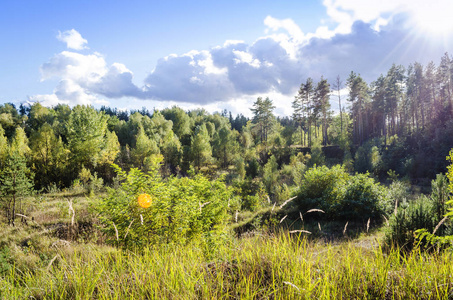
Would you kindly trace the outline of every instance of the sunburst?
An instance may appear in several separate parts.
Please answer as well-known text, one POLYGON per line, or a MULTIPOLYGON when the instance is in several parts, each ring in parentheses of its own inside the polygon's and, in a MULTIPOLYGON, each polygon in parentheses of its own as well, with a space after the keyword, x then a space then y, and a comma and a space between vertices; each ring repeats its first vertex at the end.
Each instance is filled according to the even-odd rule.
POLYGON ((414 23, 415 29, 421 33, 421 34, 428 35, 435 37, 451 35, 453 32, 453 20, 452 16, 453 8, 453 1, 419 1, 412 11, 412 16, 414 23))

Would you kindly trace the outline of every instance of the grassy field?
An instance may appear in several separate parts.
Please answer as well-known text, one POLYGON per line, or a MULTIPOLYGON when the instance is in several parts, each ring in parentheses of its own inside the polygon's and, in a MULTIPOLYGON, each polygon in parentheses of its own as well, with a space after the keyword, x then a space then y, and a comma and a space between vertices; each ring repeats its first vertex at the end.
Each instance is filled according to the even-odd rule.
POLYGON ((321 239, 307 238, 306 233, 292 233, 281 229, 275 232, 256 232, 245 234, 240 238, 228 236, 216 247, 208 248, 195 244, 148 247, 127 251, 104 245, 93 224, 87 225, 92 216, 86 208, 88 200, 84 197, 54 194, 28 200, 35 205, 28 210, 30 220, 13 228, 4 224, 0 225, 0 299, 7 299, 453 299, 453 256, 451 252, 424 253, 416 249, 409 253, 403 253, 397 249, 384 251, 381 242, 384 229, 377 229, 371 234, 363 234, 356 238, 327 242, 321 239), (68 209, 68 200, 73 201, 77 230, 71 233, 71 213, 68 209))

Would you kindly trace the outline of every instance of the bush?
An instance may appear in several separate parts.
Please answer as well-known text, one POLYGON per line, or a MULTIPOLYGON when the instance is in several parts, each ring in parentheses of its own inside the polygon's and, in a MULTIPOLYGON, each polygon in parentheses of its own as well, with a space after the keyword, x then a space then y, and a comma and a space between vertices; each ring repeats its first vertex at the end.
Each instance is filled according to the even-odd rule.
POLYGON ((438 226, 439 223, 447 211, 446 203, 448 199, 449 193, 447 178, 443 174, 438 174, 435 180, 431 180, 432 191, 430 197, 422 196, 415 201, 411 201, 408 205, 405 205, 405 201, 401 202, 404 205, 400 205, 396 214, 391 217, 389 229, 386 234, 386 243, 392 245, 397 245, 406 249, 411 249, 416 241, 417 232, 419 232, 418 242, 422 245, 426 245, 426 242, 441 240, 440 236, 452 234, 453 229, 448 221, 444 220, 443 224, 438 226), (436 228, 435 235, 433 233, 436 228))
POLYGON ((298 209, 303 212, 310 209, 320 209, 330 212, 330 208, 335 205, 338 204, 342 196, 342 192, 340 189, 345 186, 349 176, 342 167, 337 165, 331 168, 324 166, 319 167, 315 166, 306 172, 299 191, 297 199, 293 202, 298 205, 298 209))
POLYGON ((8 247, 4 247, 0 248, 0 276, 6 275, 9 270, 13 267, 12 260, 10 255, 10 251, 8 247))
POLYGON ((394 212, 395 206, 396 203, 400 204, 405 202, 409 197, 410 196, 409 191, 409 185, 401 181, 396 180, 391 183, 387 191, 387 195, 383 204, 383 209, 386 215, 390 215, 394 212))
POLYGON ((410 204, 399 207, 396 213, 390 218, 389 227, 386 233, 385 240, 386 244, 392 246, 398 246, 404 250, 409 250, 413 248, 415 240, 415 231, 418 229, 425 228, 431 232, 432 232, 436 224, 435 219, 432 213, 433 211, 433 206, 429 198, 423 196, 416 200, 408 203, 410 204))
POLYGON ((359 174, 350 177, 343 196, 338 206, 336 214, 341 218, 347 220, 367 220, 368 218, 379 219, 384 212, 383 207, 385 189, 368 176, 368 174, 359 174))
POLYGON ((192 241, 200 241, 206 245, 211 243, 225 231, 225 222, 228 216, 227 212, 228 202, 231 197, 231 191, 222 180, 210 181, 202 175, 197 175, 193 178, 169 178, 166 182, 158 175, 159 161, 156 161, 150 173, 146 174, 134 167, 128 174, 115 165, 116 172, 122 182, 118 189, 109 189, 107 197, 99 200, 95 206, 104 232, 107 236, 109 242, 126 247, 134 247, 152 243, 162 243, 183 244, 192 241), (148 194, 151 200, 151 205, 147 208, 140 207, 137 200, 139 195, 148 194))
POLYGON ((359 174, 352 176, 347 173, 342 166, 337 165, 331 168, 324 166, 311 168, 305 173, 303 181, 296 200, 293 202, 297 205, 297 209, 303 213, 310 209, 320 209, 325 212, 325 216, 331 220, 344 220, 351 221, 366 220, 369 218, 379 218, 383 211, 382 207, 385 200, 385 189, 366 174, 359 174))
POLYGON ((441 174, 437 174, 436 179, 431 182, 432 191, 430 196, 433 202, 435 215, 438 222, 442 219, 447 212, 447 204, 450 192, 448 186, 448 179, 445 175, 441 174))
POLYGON ((321 142, 318 140, 314 140, 312 145, 311 148, 311 156, 309 162, 308 160, 308 164, 311 166, 322 165, 325 163, 325 157, 322 150, 321 142))
POLYGON ((268 195, 266 192, 264 185, 261 181, 256 180, 246 179, 246 180, 236 183, 236 192, 240 197, 242 199, 241 204, 241 210, 255 211, 260 208, 267 204, 268 195))

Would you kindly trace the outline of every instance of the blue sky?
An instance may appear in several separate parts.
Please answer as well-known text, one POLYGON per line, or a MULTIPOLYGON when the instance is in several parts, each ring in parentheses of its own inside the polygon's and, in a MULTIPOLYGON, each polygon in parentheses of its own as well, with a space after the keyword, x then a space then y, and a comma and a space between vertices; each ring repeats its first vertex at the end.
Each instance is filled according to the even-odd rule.
POLYGON ((300 84, 310 76, 317 82, 322 75, 332 82, 338 74, 345 80, 350 71, 358 72, 369 82, 386 72, 392 63, 407 65, 416 61, 426 64, 432 60, 437 63, 445 52, 453 53, 453 22, 449 12, 453 11, 453 2, 448 0, 391 0, 369 1, 363 0, 249 1, 26 1, 2 1, 0 12, 0 103, 9 102, 17 103, 39 101, 48 107, 57 103, 103 105, 125 109, 146 107, 150 109, 177 105, 187 109, 203 107, 212 112, 227 108, 234 113, 250 114, 248 109, 258 96, 268 96, 275 101, 278 115, 291 115, 291 102, 300 84))

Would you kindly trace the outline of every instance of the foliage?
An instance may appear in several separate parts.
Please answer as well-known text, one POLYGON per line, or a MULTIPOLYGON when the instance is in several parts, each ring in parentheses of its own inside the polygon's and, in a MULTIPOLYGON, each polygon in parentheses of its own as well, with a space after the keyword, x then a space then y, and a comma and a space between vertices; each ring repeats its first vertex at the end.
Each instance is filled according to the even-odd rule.
MULTIPOLYGON (((438 214, 444 212, 448 209, 444 219, 436 226, 436 230, 448 217, 451 221, 453 218, 453 208, 452 210, 453 200, 452 194, 453 192, 453 150, 451 150, 447 159, 450 163, 446 177, 448 178, 449 182, 447 188, 445 180, 442 176, 438 176, 435 182, 433 180, 433 190, 432 197, 434 204, 433 210, 436 215, 440 217, 438 214), (445 202, 447 194, 449 196, 449 200, 445 202)), ((431 231, 429 227, 419 227, 417 233, 417 238, 421 243, 425 239, 430 244, 440 248, 447 247, 453 247, 453 228, 451 227, 447 230, 442 230, 440 231, 444 236, 435 235, 436 231, 437 230, 431 231)))
POLYGON ((447 176, 441 174, 437 174, 436 179, 432 180, 431 185, 432 189, 430 197, 433 203, 433 212, 435 213, 435 217, 438 223, 444 216, 447 212, 447 203, 449 199, 451 190, 449 189, 448 184, 449 184, 447 176))
POLYGON ((394 212, 395 206, 399 204, 406 203, 410 196, 409 192, 409 188, 408 184, 402 181, 396 180, 391 183, 387 190, 387 195, 386 200, 383 204, 383 208, 386 215, 390 215, 394 212))
POLYGON ((210 139, 208 131, 205 124, 204 124, 196 128, 195 133, 191 140, 191 147, 190 149, 192 158, 195 166, 199 169, 203 166, 211 161, 212 155, 212 148, 210 144, 210 139))
POLYGON ((311 157, 307 164, 310 166, 321 165, 325 164, 325 157, 322 151, 321 142, 320 144, 319 140, 314 140, 311 149, 311 157))
POLYGON ((236 141, 236 136, 239 134, 235 131, 231 131, 229 128, 223 127, 214 134, 213 149, 213 156, 217 159, 219 164, 224 168, 231 164, 239 150, 239 145, 236 141))
POLYGON ((264 206, 268 201, 268 196, 265 187, 261 181, 257 180, 249 179, 239 182, 235 183, 236 192, 237 196, 238 194, 241 199, 241 210, 251 211, 255 211, 264 206))
POLYGON ((122 182, 118 189, 108 189, 108 196, 99 200, 96 206, 103 229, 107 236, 109 241, 127 247, 134 247, 157 243, 169 243, 182 244, 190 242, 201 242, 205 245, 215 242, 225 231, 224 224, 228 217, 227 212, 228 201, 231 197, 231 190, 220 180, 209 181, 205 176, 197 175, 193 178, 170 178, 164 181, 157 172, 161 159, 155 160, 149 173, 144 173, 138 169, 134 168, 127 173, 114 165, 119 178, 122 182), (145 209, 138 207, 137 198, 142 193, 150 194, 153 200, 151 207, 145 209))
POLYGON ((433 218, 433 206, 427 197, 420 197, 419 199, 410 202, 397 208, 394 215, 390 218, 389 227, 386 233, 385 241, 389 245, 394 246, 398 246, 405 250, 409 250, 414 247, 415 237, 415 233, 417 229, 425 228, 431 232, 433 231, 436 225, 435 218, 433 218))
POLYGON ((0 276, 3 276, 7 274, 13 267, 10 255, 10 249, 7 247, 3 247, 1 248, 0 249, 0 276))
POLYGON ((62 250, 52 263, 48 262, 33 270, 21 269, 16 265, 0 279, 0 297, 4 299, 82 299, 105 298, 134 299, 264 299, 268 298, 277 299, 449 299, 453 291, 451 252, 430 255, 418 252, 402 253, 397 249, 386 252, 373 242, 373 238, 360 240, 360 247, 355 240, 335 244, 312 242, 302 236, 281 233, 274 235, 263 234, 229 241, 207 256, 201 248, 191 245, 172 247, 144 247, 135 252, 116 250, 108 247, 89 244, 62 250))
POLYGON ((155 140, 149 138, 145 133, 144 127, 139 127, 138 132, 136 136, 136 141, 134 149, 131 152, 131 156, 135 166, 142 170, 146 172, 150 169, 153 158, 153 156, 159 153, 159 149, 155 140))
POLYGON ((263 174, 262 179, 265 187, 268 194, 272 195, 276 195, 277 194, 277 190, 276 189, 278 185, 278 165, 275 156, 271 156, 266 164, 264 165, 263 170, 263 174))
POLYGON ((324 166, 315 166, 306 171, 304 178, 299 190, 297 199, 293 203, 297 204, 299 210, 304 211, 311 209, 320 209, 326 211, 338 203, 342 196, 340 188, 344 186, 349 178, 349 176, 341 166, 335 166, 331 168, 324 166))
POLYGON ((338 207, 335 208, 339 217, 345 220, 360 220, 364 221, 370 218, 375 220, 379 220, 384 212, 383 205, 385 202, 385 189, 372 178, 370 178, 368 174, 357 174, 353 176, 350 176, 338 207))
POLYGON ((366 174, 349 175, 342 166, 337 165, 331 168, 324 166, 318 167, 316 166, 306 171, 300 188, 294 203, 299 211, 304 212, 313 209, 319 209, 323 210, 329 220, 339 219, 344 220, 366 220, 369 218, 379 218, 383 211, 383 202, 385 202, 385 194, 382 187, 366 174))
POLYGON ((254 115, 253 121, 256 124, 254 128, 256 128, 259 139, 262 143, 266 143, 268 138, 269 134, 272 130, 274 118, 273 111, 275 108, 272 101, 268 97, 264 100, 259 96, 254 103, 251 109, 254 115))
POLYGON ((30 144, 32 155, 32 168, 35 174, 35 183, 37 187, 45 187, 53 183, 60 185, 69 177, 67 169, 69 163, 68 159, 70 154, 68 149, 66 149, 62 140, 61 137, 57 137, 52 127, 48 123, 44 123, 37 131, 33 132, 30 140, 30 144))
POLYGON ((95 166, 99 163, 101 151, 104 145, 104 139, 107 129, 107 116, 102 112, 96 111, 93 107, 87 106, 81 106, 79 105, 73 108, 66 123, 66 131, 69 149, 71 152, 71 161, 77 165, 82 163, 86 166, 95 166))
POLYGON ((259 164, 256 158, 252 158, 247 164, 245 169, 246 171, 246 176, 252 178, 252 179, 257 177, 259 173, 259 164))
MULTIPOLYGON (((6 160, 5 166, 0 174, 0 182, 1 184, 0 189, 1 203, 2 207, 5 211, 9 224, 14 226, 17 211, 16 206, 21 197, 31 193, 33 184, 32 182, 33 175, 27 167, 25 163, 25 159, 17 152, 11 152, 6 160)), ((22 211, 18 212, 22 214, 22 211)))
POLYGON ((436 179, 432 181, 432 191, 429 197, 421 196, 418 200, 407 203, 404 198, 399 207, 395 206, 395 210, 394 214, 390 220, 390 226, 386 234, 386 240, 387 244, 397 245, 406 249, 410 249, 414 246, 415 242, 422 245, 434 245, 442 247, 453 241, 451 237, 445 236, 453 233, 453 229, 447 220, 442 220, 447 210, 447 202, 445 201, 449 194, 446 177, 440 173, 436 179))

